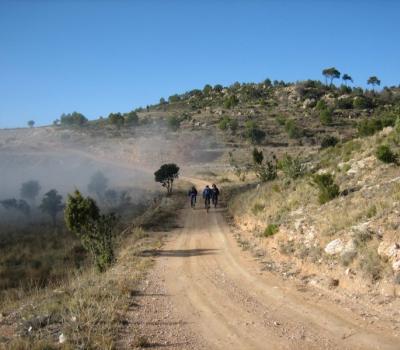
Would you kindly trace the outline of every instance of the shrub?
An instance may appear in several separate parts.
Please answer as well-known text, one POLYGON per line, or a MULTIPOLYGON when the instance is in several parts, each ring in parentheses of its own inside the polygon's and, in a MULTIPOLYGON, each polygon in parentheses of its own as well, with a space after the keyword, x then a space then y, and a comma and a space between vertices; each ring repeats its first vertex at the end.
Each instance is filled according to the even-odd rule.
POLYGON ((331 124, 333 120, 332 115, 333 117, 333 111, 330 109, 325 109, 320 112, 320 120, 323 125, 329 125, 331 124))
POLYGON ((361 258, 359 264, 360 269, 361 269, 365 276, 366 276, 372 279, 371 280, 375 281, 381 278, 383 270, 383 265, 381 260, 376 250, 376 249, 371 248, 367 250, 361 258))
POLYGON ((169 97, 168 99, 169 103, 174 103, 179 102, 181 98, 180 97, 179 95, 175 94, 170 96, 169 97))
POLYGON ((264 156, 262 151, 260 149, 260 151, 255 147, 253 150, 252 155, 253 159, 253 163, 256 164, 262 164, 263 160, 264 160, 264 156))
POLYGON ((284 126, 285 126, 286 120, 286 118, 282 115, 278 115, 276 118, 277 121, 279 125, 284 126))
POLYGON ((365 119, 358 123, 357 127, 359 136, 370 136, 376 133, 377 131, 382 130, 383 126, 382 122, 380 119, 372 118, 370 119, 365 119))
POLYGON ((267 160, 263 163, 264 158, 263 151, 258 151, 255 147, 252 154, 253 158, 253 164, 254 162, 253 168, 257 177, 263 182, 271 181, 277 178, 277 160, 274 154, 272 157, 272 160, 267 160))
POLYGON ((118 127, 119 128, 123 125, 125 120, 123 115, 120 113, 110 113, 108 117, 108 120, 111 125, 114 125, 118 127))
POLYGON ((321 147, 322 149, 330 147, 334 147, 339 141, 336 137, 328 135, 323 138, 321 142, 321 147))
POLYGON ((377 148, 376 153, 376 158, 385 163, 396 163, 397 161, 397 154, 393 153, 389 146, 387 145, 381 145, 377 148))
POLYGON ((339 196, 339 187, 338 185, 334 183, 334 178, 332 174, 315 174, 312 179, 313 183, 319 190, 319 195, 318 199, 320 204, 323 204, 339 196))
POLYGON ((353 107, 353 102, 352 98, 341 98, 336 101, 336 107, 340 109, 352 109, 353 107))
POLYGON ((266 237, 272 236, 278 232, 279 230, 279 229, 278 225, 274 224, 269 224, 266 228, 263 233, 263 236, 266 237))
POLYGON ((297 157, 293 157, 287 154, 285 154, 285 155, 279 162, 279 167, 283 172, 286 176, 292 179, 295 179, 304 175, 305 171, 304 165, 302 164, 301 160, 297 157))
POLYGON ((239 102, 238 98, 234 95, 230 95, 232 96, 227 97, 224 102, 224 107, 229 109, 237 105, 239 102))
POLYGON ((81 126, 87 123, 88 121, 86 117, 82 114, 78 112, 75 112, 67 114, 62 114, 60 117, 60 124, 64 126, 64 125, 69 126, 75 125, 77 126, 81 126))
POLYGON ((115 214, 101 215, 99 209, 94 200, 89 197, 84 198, 78 190, 72 195, 68 195, 68 199, 65 211, 65 220, 67 228, 75 233, 81 241, 84 248, 91 253, 97 267, 100 272, 104 271, 111 265, 114 260, 113 243, 113 229, 116 222, 115 214))
POLYGON ((325 101, 323 100, 319 100, 317 103, 315 108, 319 111, 322 111, 327 109, 327 105, 325 101))
POLYGON ((239 126, 239 124, 238 120, 234 119, 232 119, 229 124, 229 127, 234 134, 237 130, 239 126))
POLYGON ((175 116, 169 116, 167 120, 167 124, 169 129, 173 131, 177 131, 180 127, 180 124, 181 122, 179 118, 175 116))
POLYGON ((137 113, 135 111, 131 111, 129 112, 124 114, 124 123, 127 125, 137 125, 139 123, 139 119, 137 113))
POLYGON ((285 129, 287 133, 290 138, 298 138, 302 136, 302 133, 298 126, 296 124, 294 120, 290 119, 285 122, 285 129))
POLYGON ((369 109, 374 107, 374 105, 372 99, 369 98, 364 96, 357 96, 353 101, 353 107, 357 109, 369 109))
POLYGON ((231 121, 232 120, 228 117, 226 116, 224 117, 220 120, 218 125, 221 130, 226 130, 228 128, 231 121))
POLYGON ((245 127, 246 128, 245 133, 245 137, 250 140, 252 144, 258 144, 262 142, 265 138, 266 137, 266 133, 262 130, 256 127, 256 123, 251 120, 246 122, 245 127))

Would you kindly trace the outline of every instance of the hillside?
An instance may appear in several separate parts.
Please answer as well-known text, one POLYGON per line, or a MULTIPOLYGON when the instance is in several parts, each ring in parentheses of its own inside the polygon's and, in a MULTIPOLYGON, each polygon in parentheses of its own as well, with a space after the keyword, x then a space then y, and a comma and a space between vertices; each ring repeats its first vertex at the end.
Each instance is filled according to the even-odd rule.
POLYGON ((358 88, 327 86, 317 81, 289 83, 266 81, 259 83, 208 86, 161 100, 159 104, 90 121, 77 112, 62 116, 52 127, 0 130, 0 171, 2 179, 0 215, 2 228, 0 247, 8 252, 0 260, 1 293, 0 342, 5 349, 136 348, 146 347, 179 349, 226 348, 263 348, 267 338, 276 348, 333 349, 395 348, 399 334, 400 256, 399 216, 400 208, 400 89, 394 86, 378 92, 358 88), (23 184, 30 180, 40 182, 39 196, 55 188, 64 199, 76 189, 93 197, 104 213, 116 212, 120 220, 115 228, 115 260, 106 272, 98 273, 93 269, 94 263, 83 243, 67 229, 60 210, 54 228, 33 197, 28 215, 6 206, 13 198, 20 200, 23 184), (207 184, 217 183, 221 190, 221 205, 206 214, 200 197, 196 210, 187 209, 184 200, 191 182, 200 190, 207 184), (180 168, 177 193, 168 198, 159 183, 155 183, 153 174, 163 163, 177 163, 180 168), (101 191, 91 191, 91 185, 100 172, 103 181, 101 191))

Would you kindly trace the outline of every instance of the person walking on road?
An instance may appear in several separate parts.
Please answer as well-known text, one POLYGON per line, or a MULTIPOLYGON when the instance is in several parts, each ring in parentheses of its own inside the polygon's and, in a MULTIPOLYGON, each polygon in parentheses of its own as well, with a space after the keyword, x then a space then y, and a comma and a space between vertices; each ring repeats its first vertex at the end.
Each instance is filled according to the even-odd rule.
POLYGON ((212 191, 210 187, 207 184, 205 188, 203 191, 203 198, 205 201, 205 208, 207 212, 209 211, 212 195, 212 191))
POLYGON ((191 186, 193 187, 189 190, 188 195, 190 198, 191 208, 193 208, 194 209, 196 204, 197 196, 198 193, 196 188, 194 187, 196 186, 191 186))
POLYGON ((216 185, 214 183, 212 186, 212 202, 214 206, 214 208, 216 208, 218 203, 218 198, 220 194, 220 192, 216 185))

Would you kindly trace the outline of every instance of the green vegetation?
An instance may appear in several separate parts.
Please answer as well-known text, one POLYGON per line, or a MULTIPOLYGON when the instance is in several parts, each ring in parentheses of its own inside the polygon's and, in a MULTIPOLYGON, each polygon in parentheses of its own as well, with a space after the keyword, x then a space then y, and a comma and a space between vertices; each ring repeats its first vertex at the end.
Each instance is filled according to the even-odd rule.
POLYGON ((63 126, 81 126, 85 125, 88 121, 86 117, 82 114, 78 112, 71 112, 73 113, 66 114, 62 114, 60 118, 60 124, 63 126))
POLYGON ((250 120, 245 123, 245 137, 253 144, 259 144, 265 139, 266 135, 266 133, 262 130, 257 127, 255 122, 252 120, 250 120))
POLYGON ((58 213, 63 210, 64 206, 62 203, 62 196, 58 194, 58 192, 54 189, 53 189, 48 192, 45 195, 42 200, 40 207, 41 210, 46 213, 50 216, 52 220, 53 226, 56 226, 56 222, 57 216, 58 213))
POLYGON ((263 233, 263 236, 266 237, 272 236, 278 232, 279 230, 279 229, 278 225, 274 224, 269 224, 266 228, 263 233))
POLYGON ((77 189, 74 194, 68 196, 65 212, 65 220, 67 228, 75 233, 80 240, 84 248, 91 254, 96 266, 100 272, 104 272, 114 261, 113 241, 114 234, 112 233, 116 223, 116 216, 112 213, 107 215, 101 214, 99 209, 94 200, 89 197, 84 198, 77 189))
POLYGON ((27 125, 31 128, 33 128, 35 124, 35 121, 33 120, 29 120, 27 123, 27 125))
POLYGON ((176 131, 180 128, 181 120, 176 116, 170 116, 169 118, 168 116, 167 122, 168 128, 172 131, 176 131))
POLYGON ((179 167, 175 164, 171 163, 169 164, 165 164, 161 166, 159 170, 158 170, 154 173, 155 179, 155 181, 161 183, 163 187, 167 188, 167 194, 171 194, 172 193, 173 185, 174 180, 178 178, 179 176, 179 167))
POLYGON ((385 163, 396 163, 398 158, 397 154, 393 153, 393 152, 388 145, 379 145, 376 151, 376 158, 385 163))
POLYGON ((285 122, 285 129, 289 137, 293 139, 299 138, 302 136, 302 132, 300 128, 298 127, 296 123, 293 119, 290 119, 285 122))
POLYGON ((290 155, 286 154, 285 154, 282 159, 278 162, 278 166, 282 171, 285 175, 287 177, 293 179, 299 178, 305 174, 305 168, 299 157, 294 157, 290 155))
POLYGON ((233 132, 231 133, 235 133, 239 126, 238 120, 234 119, 229 118, 231 117, 225 116, 219 121, 218 126, 221 130, 225 130, 229 129, 233 132))
POLYGON ((339 141, 335 136, 330 136, 328 135, 323 138, 321 142, 321 147, 322 149, 330 147, 334 147, 339 141))
POLYGON ((252 154, 253 158, 253 168, 256 175, 260 180, 262 182, 272 181, 277 178, 277 159, 275 155, 272 155, 272 159, 267 159, 264 163, 264 156, 262 150, 258 151, 255 147, 252 154))
POLYGON ((224 107, 229 109, 235 107, 239 102, 238 98, 234 95, 230 95, 232 96, 227 97, 224 102, 224 107))
POLYGON ((327 68, 322 71, 322 73, 326 80, 326 84, 327 84, 327 80, 330 79, 330 85, 332 85, 334 79, 339 79, 341 74, 335 67, 330 67, 332 68, 327 68))
POLYGON ((373 87, 374 89, 376 85, 379 86, 380 86, 381 81, 375 76, 372 76, 368 78, 367 83, 368 85, 372 85, 373 87))
POLYGON ((318 199, 320 204, 324 204, 329 201, 339 196, 339 186, 334 182, 334 178, 332 174, 317 174, 312 177, 312 184, 319 189, 319 194, 318 199))
POLYGON ((320 120, 323 125, 328 125, 332 124, 333 118, 333 110, 329 108, 321 110, 320 115, 320 120))

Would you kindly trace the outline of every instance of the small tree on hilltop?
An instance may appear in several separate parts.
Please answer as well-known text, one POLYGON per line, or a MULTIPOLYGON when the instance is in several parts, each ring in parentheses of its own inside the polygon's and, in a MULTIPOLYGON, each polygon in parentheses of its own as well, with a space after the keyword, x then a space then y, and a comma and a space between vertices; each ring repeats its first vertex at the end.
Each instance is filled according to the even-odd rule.
POLYGON ((372 85, 373 87, 373 89, 375 89, 375 85, 380 86, 381 81, 375 76, 371 76, 367 81, 368 86, 369 85, 372 85))
POLYGON ((159 170, 158 170, 154 173, 155 179, 156 182, 160 182, 164 188, 165 187, 166 187, 168 195, 172 193, 173 184, 174 180, 178 178, 179 176, 179 167, 175 164, 171 163, 169 164, 165 164, 161 166, 159 170))
POLYGON ((35 121, 31 120, 29 121, 27 122, 29 123, 27 123, 30 128, 33 128, 35 124, 35 121))
POLYGON ((343 74, 342 79, 345 85, 347 86, 347 82, 350 81, 353 83, 353 80, 351 76, 347 74, 343 74))
POLYGON ((123 115, 124 119, 124 123, 127 125, 133 126, 138 124, 139 123, 139 119, 137 114, 135 111, 131 111, 131 112, 126 113, 123 115))
POLYGON ((20 191, 20 194, 22 198, 26 199, 32 203, 30 204, 34 204, 36 198, 40 191, 41 187, 38 181, 32 180, 22 184, 20 191))
POLYGON ((62 203, 62 196, 58 194, 58 192, 54 189, 53 189, 48 192, 45 195, 42 200, 40 207, 41 210, 46 213, 50 216, 52 220, 53 226, 56 226, 56 220, 58 212, 62 211, 64 207, 62 203))
POLYGON ((327 79, 330 79, 330 85, 334 84, 333 83, 333 80, 336 79, 340 78, 341 73, 334 67, 330 67, 332 68, 327 68, 322 71, 322 73, 324 76, 326 80, 326 86, 327 84, 327 79))
POLYGON ((114 262, 113 240, 114 236, 113 231, 117 220, 115 214, 102 215, 94 200, 89 197, 83 197, 79 191, 74 191, 76 192, 68 197, 64 216, 67 228, 76 234, 81 241, 85 249, 90 252, 99 271, 102 272, 114 262))

